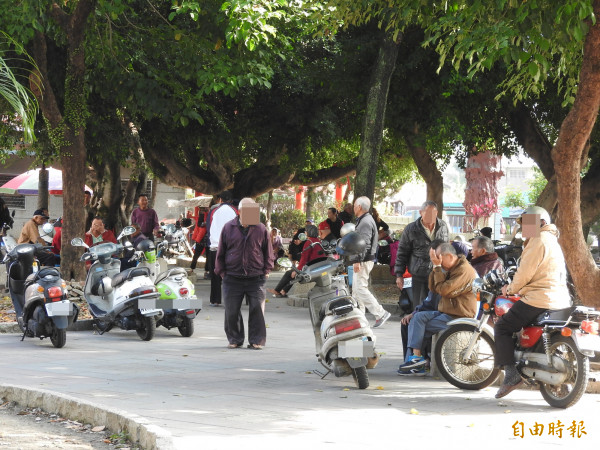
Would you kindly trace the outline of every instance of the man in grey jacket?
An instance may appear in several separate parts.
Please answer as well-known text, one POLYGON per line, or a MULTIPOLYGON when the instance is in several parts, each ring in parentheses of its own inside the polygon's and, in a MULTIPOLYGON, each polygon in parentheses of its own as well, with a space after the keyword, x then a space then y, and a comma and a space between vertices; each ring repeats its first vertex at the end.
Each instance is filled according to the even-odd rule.
POLYGON ((446 243, 449 239, 448 225, 443 221, 437 218, 438 210, 437 204, 432 201, 425 201, 420 208, 420 218, 406 226, 399 241, 394 271, 398 288, 402 290, 404 283, 403 275, 407 267, 412 277, 412 290, 414 306, 421 304, 428 294, 428 279, 431 268, 429 253, 431 242, 435 239, 440 239, 446 243))
POLYGON ((371 214, 368 212, 371 206, 371 202, 369 198, 363 196, 356 199, 354 205, 354 213, 357 218, 356 223, 356 231, 366 240, 366 246, 365 253, 358 255, 354 261, 353 268, 353 295, 359 305, 360 309, 364 312, 366 307, 375 317, 376 321, 372 328, 380 327, 390 318, 391 314, 384 309, 373 295, 368 288, 370 274, 373 268, 376 257, 378 238, 377 226, 371 214))

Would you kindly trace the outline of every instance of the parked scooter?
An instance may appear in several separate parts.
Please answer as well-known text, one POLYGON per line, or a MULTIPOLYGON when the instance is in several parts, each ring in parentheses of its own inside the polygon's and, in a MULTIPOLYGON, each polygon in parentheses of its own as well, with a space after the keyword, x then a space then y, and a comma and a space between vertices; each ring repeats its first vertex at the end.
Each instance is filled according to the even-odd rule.
MULTIPOLYGON (((316 282, 315 286, 308 292, 309 310, 315 338, 316 354, 318 360, 327 370, 325 376, 332 371, 336 377, 352 375, 359 389, 366 389, 369 385, 367 369, 374 368, 378 362, 378 356, 374 349, 376 339, 365 316, 354 299, 350 296, 344 275, 346 265, 343 259, 336 260, 329 255, 326 260, 305 266, 301 271, 294 268, 296 272, 295 282, 303 283, 316 282)), ((353 256, 364 251, 366 243, 359 233, 349 232, 341 238, 336 249, 337 254, 343 257, 353 256)), ((321 245, 318 241, 310 246, 321 245)))
POLYGON ((161 223, 161 231, 160 233, 163 237, 163 241, 161 241, 166 243, 163 248, 159 250, 159 256, 167 258, 171 258, 183 255, 192 257, 193 253, 192 249, 188 241, 187 237, 189 233, 189 227, 182 227, 179 221, 175 224, 167 224, 161 223))
MULTIPOLYGON (((589 367, 588 357, 594 357, 594 351, 600 351, 600 339, 598 335, 600 311, 582 306, 572 306, 564 309, 544 312, 516 336, 515 356, 518 371, 530 383, 538 382, 543 397, 548 404, 558 408, 567 408, 577 403, 585 391, 588 383, 589 367)), ((503 296, 501 290, 508 281, 509 274, 492 271, 473 282, 473 291, 477 293, 482 305, 483 314, 480 319, 461 318, 449 322, 446 330, 439 335, 435 348, 434 355, 437 366, 444 378, 453 385, 462 389, 480 390, 493 383, 499 375, 499 369, 494 366, 495 347, 493 330, 488 323, 490 318, 495 321, 504 314, 519 300, 518 296, 503 296)), ((514 267, 506 272, 513 273, 514 267)))
MULTIPOLYGON (((123 330, 135 330, 142 340, 149 341, 154 337, 156 326, 156 321, 163 313, 158 301, 159 295, 150 276, 150 270, 145 267, 134 267, 120 272, 121 262, 112 256, 120 253, 125 249, 124 245, 109 242, 99 244, 91 248, 85 244, 81 238, 76 238, 71 241, 71 245, 87 248, 87 252, 82 255, 81 261, 94 261, 88 272, 84 289, 84 294, 90 312, 101 335, 116 325, 123 330)), ((135 227, 125 227, 117 239, 133 234, 135 227)))
POLYGON ((135 253, 131 260, 139 261, 137 268, 145 267, 149 269, 151 278, 154 282, 159 293, 161 302, 169 304, 169 308, 163 310, 165 315, 157 321, 156 327, 163 326, 168 329, 177 327, 182 337, 191 337, 194 332, 194 319, 202 306, 202 301, 196 297, 194 285, 188 278, 185 269, 178 267, 169 269, 164 259, 158 258, 155 244, 151 240, 147 239, 142 241, 137 245, 135 253))
POLYGON ((39 262, 35 257, 36 250, 42 247, 38 244, 18 244, 9 251, 3 260, 6 264, 9 292, 15 311, 18 325, 23 332, 22 340, 26 337, 37 337, 41 339, 49 337, 55 348, 62 348, 66 342, 66 328, 77 320, 79 310, 77 306, 66 299, 67 293, 67 287, 65 281, 61 279, 60 274, 54 267, 39 268, 39 262))

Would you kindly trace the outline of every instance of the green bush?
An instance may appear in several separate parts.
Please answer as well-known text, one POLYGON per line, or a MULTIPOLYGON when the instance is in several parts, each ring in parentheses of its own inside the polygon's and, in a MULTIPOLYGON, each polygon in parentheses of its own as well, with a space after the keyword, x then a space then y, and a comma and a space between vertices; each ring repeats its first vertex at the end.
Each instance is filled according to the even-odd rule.
POLYGON ((279 228, 281 236, 290 238, 294 235, 298 228, 305 226, 306 217, 304 212, 291 209, 279 212, 274 212, 271 217, 271 223, 272 227, 279 228))

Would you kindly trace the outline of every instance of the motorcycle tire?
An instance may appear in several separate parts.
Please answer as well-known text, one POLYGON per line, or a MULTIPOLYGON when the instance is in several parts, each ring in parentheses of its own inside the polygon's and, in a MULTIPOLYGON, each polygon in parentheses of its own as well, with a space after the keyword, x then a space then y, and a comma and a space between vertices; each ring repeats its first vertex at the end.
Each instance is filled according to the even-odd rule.
POLYGON ((367 370, 365 366, 360 367, 352 369, 352 374, 356 384, 359 389, 364 389, 368 388, 369 384, 369 379, 367 370))
POLYGON ((153 316, 149 317, 142 317, 142 327, 135 330, 140 338, 145 341, 149 341, 153 339, 156 329, 156 319, 153 316))
POLYGON ((439 335, 435 346, 434 355, 436 366, 444 379, 457 388, 469 390, 480 390, 492 384, 498 377, 500 370, 494 366, 495 353, 495 345, 493 339, 484 332, 480 334, 474 347, 472 356, 466 364, 462 362, 462 351, 467 345, 476 328, 467 324, 457 324, 449 327, 439 335))
POLYGON ((179 331, 182 337, 190 337, 193 335, 194 331, 194 319, 187 317, 185 317, 182 322, 182 323, 178 328, 179 331))
POLYGON ((577 403, 586 390, 588 382, 589 370, 589 359, 578 351, 575 343, 571 337, 565 337, 559 334, 555 334, 551 339, 551 345, 550 349, 553 356, 557 356, 565 360, 570 371, 569 375, 563 384, 559 385, 552 385, 540 382, 540 391, 544 399, 550 406, 558 408, 567 408, 577 403))
POLYGON ((66 329, 59 329, 54 326, 52 328, 52 333, 50 337, 50 339, 52 343, 55 348, 61 348, 65 346, 66 342, 66 329))

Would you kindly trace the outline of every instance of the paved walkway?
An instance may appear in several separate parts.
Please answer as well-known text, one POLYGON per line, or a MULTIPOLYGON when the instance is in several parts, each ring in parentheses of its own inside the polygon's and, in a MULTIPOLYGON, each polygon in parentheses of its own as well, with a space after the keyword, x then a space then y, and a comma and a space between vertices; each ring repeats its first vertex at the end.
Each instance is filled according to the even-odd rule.
MULTIPOLYGON (((306 309, 287 306, 284 299, 269 299, 267 306, 268 342, 263 352, 245 349, 228 350, 223 331, 223 308, 205 307, 196 320, 196 332, 191 338, 182 338, 176 330, 159 329, 151 342, 142 342, 133 331, 114 330, 100 337, 90 332, 68 332, 66 348, 54 349, 48 340, 40 341, 29 339, 22 343, 16 334, 0 334, 0 371, 2 383, 53 391, 99 407, 116 409, 140 416, 171 433, 174 447, 180 449, 231 449, 244 445, 247 449, 304 448, 360 448, 365 445, 399 448, 405 445, 464 449, 476 445, 495 448, 551 447, 597 443, 600 435, 600 419, 597 413, 600 396, 587 393, 575 407, 565 411, 549 407, 537 391, 516 391, 503 401, 494 400, 495 387, 480 391, 462 391, 441 380, 399 377, 395 371, 401 359, 400 325, 398 321, 391 321, 376 331, 378 352, 383 353, 379 366, 370 372, 371 387, 365 391, 356 389, 351 377, 320 379, 312 370, 323 368, 316 361, 310 320, 306 309), (567 429, 574 421, 583 423, 582 438, 571 437, 567 429), (548 427, 560 420, 564 424, 563 437, 548 435, 548 427), (544 425, 543 437, 533 436, 530 432, 536 422, 544 425), (514 437, 514 422, 523 422, 524 438, 514 437)), ((208 283, 202 280, 197 287, 205 299, 208 283)))

